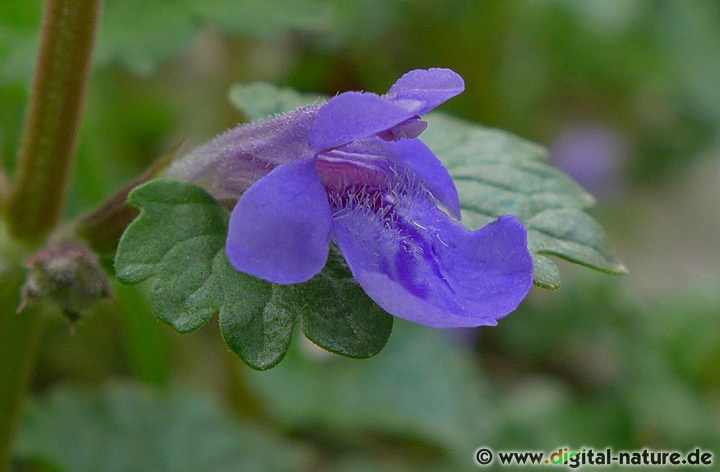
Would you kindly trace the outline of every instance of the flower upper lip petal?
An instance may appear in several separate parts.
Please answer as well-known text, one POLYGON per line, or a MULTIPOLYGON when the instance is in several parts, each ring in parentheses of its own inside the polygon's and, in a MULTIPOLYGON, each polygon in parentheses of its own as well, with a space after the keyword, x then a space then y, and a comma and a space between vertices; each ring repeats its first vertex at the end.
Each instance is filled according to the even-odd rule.
POLYGON ((348 143, 355 140, 365 138, 393 127, 416 116, 421 104, 416 101, 414 106, 410 101, 403 101, 400 106, 389 100, 373 93, 347 92, 333 98, 321 108, 309 132, 308 141, 311 148, 317 152, 334 148, 348 143))
POLYGON ((448 209, 453 217, 460 221, 461 217, 461 210, 458 192, 450 174, 428 146, 418 139, 405 139, 385 144, 392 151, 391 160, 395 165, 410 170, 420 181, 423 185, 434 197, 437 201, 448 209))
POLYGON ((392 99, 392 104, 406 111, 414 116, 418 116, 424 112, 425 102, 419 100, 413 99, 392 99))
POLYGON ((408 100, 418 101, 422 104, 416 113, 423 114, 431 110, 451 98, 464 91, 464 81, 461 76, 449 69, 441 68, 432 68, 426 70, 420 69, 411 71, 403 75, 390 89, 386 97, 396 102, 408 100))
POLYGON ((340 146, 354 140, 365 138, 389 129, 429 111, 464 90, 464 81, 459 75, 448 69, 435 68, 426 70, 416 70, 406 73, 393 85, 384 97, 372 93, 354 92, 343 93, 333 98, 321 108, 310 130, 308 140, 310 147, 317 152, 340 146))

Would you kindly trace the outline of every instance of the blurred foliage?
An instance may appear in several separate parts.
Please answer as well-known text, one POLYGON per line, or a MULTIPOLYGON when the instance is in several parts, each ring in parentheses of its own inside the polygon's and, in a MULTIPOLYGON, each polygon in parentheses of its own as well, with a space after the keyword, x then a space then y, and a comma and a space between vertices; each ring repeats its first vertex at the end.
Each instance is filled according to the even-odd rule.
MULTIPOLYGON (((491 329, 446 333, 399 323, 386 349, 370 361, 330 358, 296 342, 284 363, 269 373, 249 372, 222 345, 212 322, 190 337, 178 337, 151 318, 146 287, 116 288, 117 303, 99 305, 70 338, 57 313, 47 326, 33 389, 43 396, 29 408, 17 457, 52 451, 54 461, 71 468, 85 456, 82 447, 105 447, 120 439, 108 425, 110 404, 132 405, 125 420, 160 402, 159 423, 127 430, 143 434, 166 425, 162 416, 189 390, 213 396, 238 418, 241 425, 211 406, 198 420, 230 442, 247 437, 257 447, 232 451, 238 462, 273 459, 280 449, 298 451, 307 470, 474 470, 473 453, 479 447, 555 450, 560 446, 675 449, 704 448, 720 453, 720 301, 718 297, 720 229, 718 170, 720 118, 720 3, 697 0, 577 1, 566 0, 266 1, 151 2, 108 0, 85 115, 68 217, 96 205, 153 161, 184 140, 189 148, 243 119, 226 100, 231 84, 261 80, 328 95, 347 89, 382 90, 412 67, 451 66, 466 79, 467 91, 442 110, 549 145, 552 159, 587 186, 602 191, 596 213, 631 272, 621 280, 575 270, 559 263, 565 284, 559 293, 534 292, 519 310, 491 329), (103 390, 92 389, 121 377, 161 386, 140 396, 114 382, 103 390), (64 401, 96 405, 89 409, 58 412, 64 401), (98 434, 82 441, 64 441, 86 428, 98 434), (90 394, 58 389, 67 384, 82 385, 90 394), (609 161, 602 171, 582 172, 602 159, 609 161), (48 432, 62 424, 78 424, 49 438, 48 432)), ((41 0, 0 0, 0 153, 4 167, 12 169, 39 29, 41 0)), ((162 447, 152 441, 136 447, 162 447)))
POLYGON ((63 470, 92 472, 141 470, 164 471, 193 471, 202 470, 225 471, 249 470, 260 471, 295 471, 307 464, 309 455, 298 447, 283 444, 257 425, 241 425, 234 421, 211 400, 182 392, 154 393, 138 386, 117 384, 109 384, 106 388, 90 393, 75 389, 61 389, 54 392, 49 398, 29 404, 17 447, 19 456, 63 470), (264 454, 271 449, 274 454, 264 454))

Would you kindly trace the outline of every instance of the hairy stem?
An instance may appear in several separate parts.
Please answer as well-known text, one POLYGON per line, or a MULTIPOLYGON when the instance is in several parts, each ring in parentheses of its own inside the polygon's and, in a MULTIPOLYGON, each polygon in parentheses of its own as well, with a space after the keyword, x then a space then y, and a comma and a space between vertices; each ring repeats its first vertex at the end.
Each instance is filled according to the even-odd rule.
POLYGON ((55 226, 62 215, 68 183, 70 179, 78 129, 90 66, 90 61, 102 0, 48 0, 45 9, 43 30, 33 87, 26 115, 22 138, 18 154, 18 164, 13 185, 7 204, 7 214, 11 232, 16 238, 29 243, 39 244, 55 226))
MULTIPOLYGON (((91 53, 103 0, 48 0, 45 6, 42 37, 32 92, 26 114, 15 176, 5 204, 7 221, 12 238, 2 232, 0 252, 0 472, 10 470, 14 434, 20 419, 24 401, 34 368, 42 326, 42 316, 36 308, 30 308, 19 314, 14 313, 23 273, 8 266, 4 245, 39 245, 56 226, 61 216, 71 171, 79 122, 90 66, 91 53)), ((17 251, 10 251, 8 255, 17 255, 17 251)))

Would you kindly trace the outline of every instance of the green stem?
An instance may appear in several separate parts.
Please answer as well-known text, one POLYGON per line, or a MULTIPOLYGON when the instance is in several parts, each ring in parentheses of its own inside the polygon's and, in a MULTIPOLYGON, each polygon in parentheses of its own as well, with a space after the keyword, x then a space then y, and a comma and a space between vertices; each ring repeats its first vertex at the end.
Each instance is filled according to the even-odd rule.
POLYGON ((0 168, 0 215, 4 213, 4 209, 5 205, 9 192, 10 187, 9 182, 6 176, 4 171, 0 168))
POLYGON ((23 271, 18 270, 14 273, 0 277, 2 288, 0 295, 0 380, 0 440, 0 471, 10 470, 10 463, 12 456, 12 439, 20 420, 26 392, 34 366, 40 337, 42 316, 39 309, 32 307, 19 314, 14 313, 18 302, 19 291, 24 275, 23 271))
POLYGON ((32 93, 27 110, 14 181, 5 208, 12 239, 2 231, 0 235, 0 301, 0 472, 10 470, 14 434, 20 419, 25 398, 34 368, 42 326, 42 316, 36 308, 29 308, 21 314, 15 314, 23 273, 6 265, 4 246, 21 243, 39 245, 55 227, 61 216, 71 171, 79 122, 90 66, 91 52, 103 0, 48 0, 45 7, 42 36, 32 93))
POLYGON ((80 118, 90 66, 90 61, 102 0, 48 0, 45 9, 43 31, 32 93, 27 111, 21 143, 18 153, 18 164, 11 193, 7 203, 7 214, 11 232, 17 238, 25 242, 37 244, 53 229, 61 217, 71 172, 80 118))

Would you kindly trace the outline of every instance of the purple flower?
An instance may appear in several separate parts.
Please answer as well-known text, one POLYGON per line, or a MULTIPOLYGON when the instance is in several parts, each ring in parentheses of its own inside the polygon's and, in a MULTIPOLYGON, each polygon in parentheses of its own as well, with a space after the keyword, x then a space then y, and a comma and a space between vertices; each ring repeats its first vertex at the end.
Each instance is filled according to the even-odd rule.
POLYGON ((226 252, 235 269, 281 285, 309 281, 325 267, 331 242, 337 244, 356 280, 376 303, 393 315, 432 327, 467 327, 498 324, 496 320, 514 310, 532 286, 533 268, 525 227, 514 216, 504 216, 477 231, 469 231, 452 218, 460 219, 460 202, 452 178, 434 154, 417 136, 428 126, 419 117, 465 89, 462 78, 449 69, 413 70, 399 79, 385 96, 355 92, 342 93, 323 105, 308 106, 291 113, 231 130, 186 156, 171 168, 168 175, 203 184, 218 198, 239 199, 231 214, 226 252))
POLYGON ((565 128, 552 145, 550 155, 556 166, 567 173, 594 195, 606 199, 621 197, 626 191, 623 178, 624 169, 629 153, 629 143, 627 137, 617 130, 603 125, 586 123, 572 125, 565 128))

